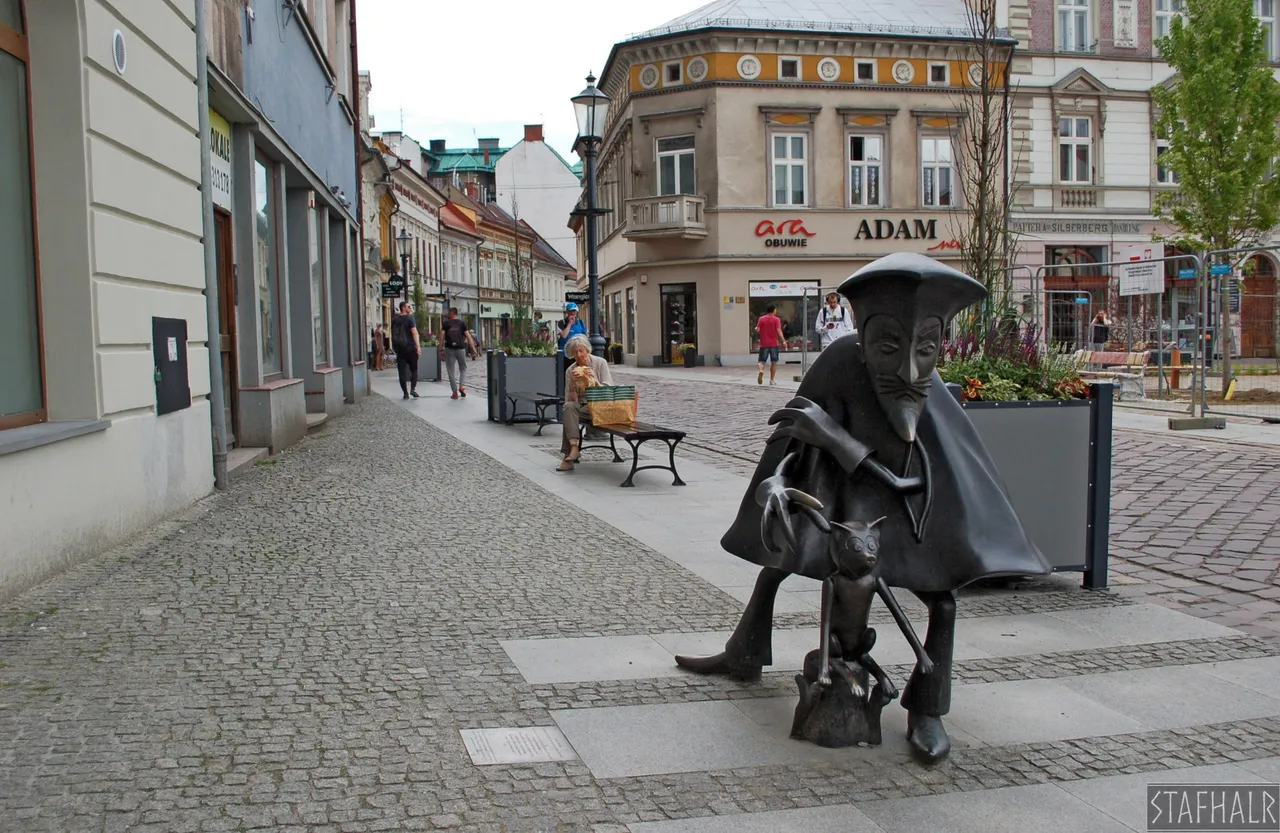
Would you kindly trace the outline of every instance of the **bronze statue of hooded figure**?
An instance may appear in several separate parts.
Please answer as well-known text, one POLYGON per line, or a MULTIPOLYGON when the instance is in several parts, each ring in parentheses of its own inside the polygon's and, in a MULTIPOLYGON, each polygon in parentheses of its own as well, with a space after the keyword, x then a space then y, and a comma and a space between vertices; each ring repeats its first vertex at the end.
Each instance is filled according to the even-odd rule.
POLYGON ((821 580, 831 574, 824 535, 793 505, 807 502, 831 521, 874 521, 881 518, 879 573, 889 586, 913 591, 929 608, 929 622, 924 648, 935 666, 931 674, 917 667, 902 694, 911 745, 920 758, 936 762, 951 748, 941 718, 949 711, 956 589, 983 578, 1048 574, 1052 570, 1020 525, 998 472, 971 423, 934 371, 946 326, 957 313, 987 296, 981 283, 923 254, 899 253, 875 261, 848 278, 839 289, 859 316, 858 335, 838 339, 817 357, 792 401, 769 420, 779 426, 770 438, 734 522, 720 542, 726 551, 763 567, 748 605, 724 652, 712 657, 677 657, 678 664, 694 671, 757 680, 764 665, 770 665, 773 605, 779 585, 792 572, 821 580))

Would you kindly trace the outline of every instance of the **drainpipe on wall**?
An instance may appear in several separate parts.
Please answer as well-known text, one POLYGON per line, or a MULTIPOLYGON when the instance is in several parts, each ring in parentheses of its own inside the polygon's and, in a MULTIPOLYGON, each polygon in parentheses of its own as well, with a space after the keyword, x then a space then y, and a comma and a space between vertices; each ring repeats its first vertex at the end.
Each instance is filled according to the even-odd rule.
MULTIPOLYGON (((357 37, 356 0, 349 0, 349 33, 350 41, 348 82, 354 87, 347 91, 351 97, 352 110, 355 115, 354 125, 357 187, 356 191, 357 221, 357 241, 359 257, 358 291, 356 300, 356 317, 359 323, 359 335, 365 346, 356 350, 354 341, 349 351, 353 365, 357 354, 367 351, 370 337, 363 335, 367 324, 366 293, 364 269, 365 252, 364 217, 365 206, 363 197, 362 122, 357 37)), ((366 352, 366 394, 372 394, 371 360, 366 352)))
POLYGON ((195 0, 195 29, 196 39, 198 115, 201 168, 201 191, 208 341, 211 417, 213 448, 213 468, 215 488, 224 490, 227 486, 227 452, 224 391, 221 359, 219 298, 216 259, 215 225, 211 186, 211 140, 206 19, 206 0, 195 0))

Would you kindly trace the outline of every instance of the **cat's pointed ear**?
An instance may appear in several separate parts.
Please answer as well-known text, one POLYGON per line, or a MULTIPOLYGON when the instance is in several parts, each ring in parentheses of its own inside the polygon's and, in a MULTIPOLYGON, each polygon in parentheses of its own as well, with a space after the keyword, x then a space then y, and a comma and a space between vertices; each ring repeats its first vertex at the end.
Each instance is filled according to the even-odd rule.
POLYGON ((878 519, 868 524, 868 529, 873 529, 883 521, 887 518, 887 516, 883 516, 878 519))

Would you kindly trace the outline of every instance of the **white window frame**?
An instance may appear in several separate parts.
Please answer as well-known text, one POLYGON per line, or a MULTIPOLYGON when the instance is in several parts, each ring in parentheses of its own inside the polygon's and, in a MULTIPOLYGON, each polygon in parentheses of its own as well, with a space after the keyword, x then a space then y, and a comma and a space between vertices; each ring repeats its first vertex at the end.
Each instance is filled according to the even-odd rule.
POLYGON ((1160 161, 1161 151, 1169 148, 1171 143, 1167 137, 1157 135, 1155 142, 1155 153, 1154 157, 1156 166, 1155 177, 1156 184, 1163 187, 1176 187, 1179 183, 1177 174, 1169 168, 1161 165, 1160 161))
POLYGON ((955 138, 949 133, 922 134, 919 139, 919 167, 920 174, 919 193, 920 205, 925 208, 952 209, 960 207, 960 193, 954 148, 955 138), (935 152, 933 160, 926 162, 925 153, 926 142, 939 142, 945 141, 949 160, 943 161, 938 159, 939 154, 935 152), (936 185, 942 177, 938 175, 944 170, 949 171, 949 203, 939 202, 936 185), (932 171, 935 191, 933 202, 929 201, 926 189, 926 173, 932 171))
POLYGON ((1264 39, 1268 60, 1274 63, 1277 59, 1277 53, 1275 41, 1276 31, 1275 0, 1254 0, 1253 10, 1263 29, 1264 39))
POLYGON ((696 137, 692 134, 680 134, 680 135, 655 138, 655 176, 656 192, 658 196, 673 196, 683 194, 691 195, 696 193, 697 173, 696 150, 696 137), (673 157, 676 190, 670 194, 662 193, 662 175, 661 171, 663 158, 673 157), (680 178, 680 157, 685 155, 691 156, 693 160, 693 182, 689 184, 690 190, 682 190, 683 183, 680 178), (695 147, 664 151, 659 149, 661 141, 683 138, 694 139, 695 147))
POLYGON ((797 131, 774 131, 769 133, 769 199, 772 206, 784 206, 796 208, 804 208, 809 206, 810 189, 808 180, 811 139, 810 133, 797 131), (777 202, 777 168, 780 161, 786 169, 788 179, 785 193, 788 201, 777 202), (794 191, 795 167, 800 167, 804 200, 800 202, 790 201, 794 191), (799 165, 791 155, 797 137, 803 142, 802 149, 804 155, 799 161, 799 165), (785 137, 788 156, 780 158, 776 156, 776 140, 785 137))
POLYGON ((866 61, 859 60, 855 62, 855 71, 854 75, 855 83, 873 84, 877 82, 877 61, 872 60, 866 61), (871 77, 868 79, 861 78, 859 74, 860 68, 867 65, 871 70, 871 77))
POLYGON ((311 0, 308 11, 312 25, 320 45, 321 52, 327 57, 329 53, 328 30, 328 0, 311 0))
POLYGON ((778 56, 777 73, 777 77, 779 81, 803 81, 803 61, 799 56, 783 55, 778 56), (783 72, 783 66, 784 62, 795 62, 796 73, 794 77, 784 77, 783 72))
POLYGON ((847 178, 846 183, 846 204, 852 209, 885 208, 887 163, 886 154, 888 143, 886 133, 875 131, 850 131, 845 136, 847 178), (863 172, 861 179, 863 196, 865 196, 867 180, 866 170, 873 167, 878 169, 878 199, 874 202, 855 202, 853 193, 854 169, 859 167, 863 172), (853 142, 856 138, 877 140, 880 145, 879 160, 874 163, 853 160, 853 142))
POLYGON ((1092 0, 1055 0, 1055 20, 1057 31, 1057 52, 1089 53, 1093 51, 1092 24, 1092 0))
POLYGON ((950 64, 946 62, 930 62, 928 65, 928 71, 927 82, 929 86, 945 87, 950 85, 950 64), (933 76, 935 67, 943 69, 943 80, 937 82, 933 76))
POLYGON ((1153 0, 1153 44, 1158 39, 1169 34, 1172 27, 1172 22, 1176 17, 1185 17, 1185 0, 1153 0))
POLYGON ((1056 165, 1058 181, 1063 184, 1080 185, 1094 185, 1094 161, 1093 146, 1094 142, 1093 119, 1088 116, 1071 114, 1059 116, 1058 120, 1056 165), (1070 165, 1072 172, 1071 178, 1063 177, 1062 164, 1063 148, 1071 148, 1070 165), (1082 146, 1086 148, 1086 169, 1085 178, 1080 178, 1078 154, 1077 149, 1082 146), (1081 137, 1079 131, 1081 121, 1087 126, 1087 136, 1081 137), (1063 131, 1068 124, 1070 133, 1064 136, 1063 131))
POLYGON ((662 86, 674 86, 684 84, 684 70, 683 61, 679 60, 664 62, 662 66, 662 86), (670 67, 676 67, 678 77, 674 80, 670 80, 668 76, 670 67))

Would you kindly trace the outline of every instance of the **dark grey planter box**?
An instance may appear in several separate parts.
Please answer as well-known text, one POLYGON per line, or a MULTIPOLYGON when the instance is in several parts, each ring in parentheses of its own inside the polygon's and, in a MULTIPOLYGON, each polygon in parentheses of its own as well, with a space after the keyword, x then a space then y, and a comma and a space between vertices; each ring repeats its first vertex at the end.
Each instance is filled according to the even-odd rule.
MULTIPOLYGON (((1082 571, 1084 587, 1098 589, 1107 587, 1107 575, 1112 443, 1113 387, 1108 384, 1094 384, 1089 400, 1034 402, 963 402, 963 407, 1004 479, 1012 504, 1027 533, 1056 571, 1082 571)), ((949 385, 958 398, 959 389, 949 385)))
MULTIPOLYGON (((562 355, 510 357, 501 351, 487 351, 486 357, 488 376, 488 417, 490 421, 509 422, 537 422, 537 413, 531 403, 517 403, 513 412, 506 394, 509 389, 537 393, 551 393, 564 398, 564 361, 562 355)), ((563 408, 558 406, 555 415, 557 422, 563 419, 563 408)))

